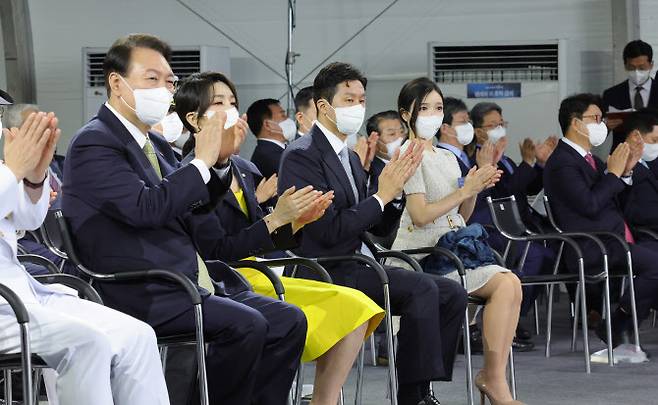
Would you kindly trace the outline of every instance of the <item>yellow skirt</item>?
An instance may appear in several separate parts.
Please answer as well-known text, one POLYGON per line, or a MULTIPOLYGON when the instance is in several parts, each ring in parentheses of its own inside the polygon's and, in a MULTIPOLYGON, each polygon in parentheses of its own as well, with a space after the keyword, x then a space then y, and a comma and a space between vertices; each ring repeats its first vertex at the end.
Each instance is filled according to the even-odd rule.
MULTIPOLYGON (((308 327, 304 351, 302 357, 302 361, 306 362, 315 360, 331 348, 339 341, 364 323, 368 323, 366 338, 372 333, 384 317, 384 311, 374 302, 362 292, 354 289, 316 281, 285 277, 281 277, 285 290, 286 301, 299 307, 306 315, 308 327)), ((270 281, 258 271, 251 269, 237 269, 241 274, 245 276, 257 293, 277 298, 270 281)))

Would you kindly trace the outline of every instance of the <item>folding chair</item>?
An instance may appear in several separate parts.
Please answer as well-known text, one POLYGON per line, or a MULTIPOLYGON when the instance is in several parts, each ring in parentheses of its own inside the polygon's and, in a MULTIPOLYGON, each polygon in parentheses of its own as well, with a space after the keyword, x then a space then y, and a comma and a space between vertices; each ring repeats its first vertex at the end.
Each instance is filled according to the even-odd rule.
MULTIPOLYGON (((603 254, 605 278, 605 289, 604 294, 608 295, 607 300, 608 304, 610 303, 609 294, 609 277, 627 277, 629 282, 629 288, 634 336, 634 341, 636 349, 640 350, 639 329, 634 284, 634 276, 630 246, 623 237, 612 232, 598 231, 576 232, 563 232, 559 226, 554 216, 550 205, 549 196, 544 195, 544 203, 549 220, 551 224, 557 232, 563 235, 576 238, 581 237, 585 237, 594 240, 601 248, 603 254), (607 254, 603 245, 598 236, 602 236, 611 238, 617 241, 623 248, 626 254, 626 274, 620 273, 610 273, 608 267, 608 261, 607 254)), ((611 348, 611 332, 609 322, 607 327, 609 363, 612 361, 611 348)), ((586 333, 587 323, 587 316, 586 312, 583 316, 582 328, 585 329, 584 334, 586 333)), ((610 306, 608 305, 606 309, 606 317, 610 320, 610 306)), ((585 301, 584 289, 581 293, 580 300, 585 301)), ((576 315, 574 318, 574 325, 576 325, 578 307, 576 304, 576 315)), ((575 347, 575 332, 572 342, 572 347, 575 347)), ((585 306, 581 305, 582 311, 586 311, 585 306)), ((576 294, 576 301, 579 297, 576 294)))
POLYGON ((33 254, 19 254, 17 257, 20 263, 28 263, 40 266, 44 268, 51 274, 61 274, 60 270, 53 262, 42 256, 33 254))
MULTIPOLYGON (((551 240, 559 241, 560 245, 553 272, 549 275, 521 276, 522 285, 549 285, 547 328, 547 340, 545 353, 546 357, 550 356, 551 327, 552 323, 552 305, 554 285, 564 283, 576 283, 582 296, 584 296, 586 279, 584 271, 584 259, 579 245, 574 241, 573 237, 583 236, 578 234, 553 233, 537 234, 529 231, 523 222, 514 196, 504 197, 505 198, 493 199, 487 196, 487 201, 495 227, 508 241, 503 258, 507 256, 513 242, 524 242, 526 245, 519 266, 520 270, 524 265, 531 242, 543 242, 551 240), (578 259, 579 275, 558 273, 559 265, 565 244, 574 249, 578 259)), ((610 318, 609 311, 610 303, 609 286, 606 266, 604 270, 603 277, 606 285, 605 300, 607 311, 606 324, 608 336, 609 364, 613 365, 610 318)), ((587 328, 583 332, 585 352, 585 361, 587 374, 591 371, 587 328)), ((607 254, 603 245, 598 240, 599 246, 602 250, 607 266, 607 254)), ((586 319, 586 302, 582 299, 581 306, 586 319)), ((588 320, 584 319, 585 325, 588 320)))

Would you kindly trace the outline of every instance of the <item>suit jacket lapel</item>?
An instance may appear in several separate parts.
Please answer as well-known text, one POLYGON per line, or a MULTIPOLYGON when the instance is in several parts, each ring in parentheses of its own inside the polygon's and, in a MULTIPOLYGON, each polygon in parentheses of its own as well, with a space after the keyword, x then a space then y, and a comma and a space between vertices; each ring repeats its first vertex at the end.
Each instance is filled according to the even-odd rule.
MULTIPOLYGON (((244 197, 247 205, 249 219, 252 223, 261 219, 261 211, 255 193, 256 187, 251 180, 254 179, 249 174, 244 172, 233 160, 233 168, 241 188, 242 188, 244 197)), ((234 197, 233 199, 235 203, 235 208, 242 212, 236 199, 234 197)))
POLYGON ((324 134, 318 127, 314 125, 311 132, 314 141, 318 146, 318 148, 322 154, 322 158, 325 163, 338 179, 341 186, 346 194, 350 204, 350 206, 356 204, 350 183, 346 173, 340 161, 338 156, 334 151, 324 134))
POLYGON ((655 79, 652 79, 652 84, 650 89, 650 93, 647 107, 653 107, 658 106, 658 84, 655 79))
MULTIPOLYGON (((125 145, 128 153, 139 166, 141 170, 137 170, 138 175, 151 186, 159 184, 161 181, 144 152, 127 129, 111 111, 104 105, 99 109, 98 118, 106 124, 110 129, 112 134, 121 140, 125 145)), ((163 160, 159 158, 159 163, 163 160)), ((166 174, 163 171, 163 176, 166 174)))

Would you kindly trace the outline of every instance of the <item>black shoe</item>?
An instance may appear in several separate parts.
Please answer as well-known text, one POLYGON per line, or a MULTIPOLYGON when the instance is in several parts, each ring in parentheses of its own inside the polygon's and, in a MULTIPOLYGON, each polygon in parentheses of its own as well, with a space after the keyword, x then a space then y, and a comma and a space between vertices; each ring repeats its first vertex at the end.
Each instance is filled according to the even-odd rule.
POLYGON ((533 342, 531 341, 526 341, 515 338, 512 343, 512 347, 515 352, 528 352, 533 350, 535 346, 533 342))
MULTIPOLYGON (((613 349, 621 344, 626 344, 624 343, 632 344, 633 340, 630 330, 630 325, 632 325, 630 316, 625 313, 620 309, 617 309, 614 313, 611 318, 612 327, 611 328, 612 345, 613 349)), ((595 330, 596 335, 605 343, 608 343, 606 327, 606 322, 601 322, 595 330)))
MULTIPOLYGON (((471 355, 483 354, 483 346, 482 333, 478 325, 471 325, 469 329, 470 329, 470 337, 471 355)), ((458 352, 460 354, 464 354, 463 339, 459 339, 458 352)))
POLYGON ((432 394, 428 394, 417 404, 420 405, 440 405, 440 403, 438 399, 432 394))
POLYGON ((523 341, 529 341, 533 338, 530 332, 519 324, 516 329, 516 339, 523 341))

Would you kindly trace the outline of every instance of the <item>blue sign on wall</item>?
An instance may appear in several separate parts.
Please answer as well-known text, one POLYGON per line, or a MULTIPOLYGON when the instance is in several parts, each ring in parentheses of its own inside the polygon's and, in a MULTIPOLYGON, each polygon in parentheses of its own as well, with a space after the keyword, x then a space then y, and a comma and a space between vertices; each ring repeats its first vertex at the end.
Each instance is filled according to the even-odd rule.
POLYGON ((467 98, 517 98, 521 97, 521 83, 467 83, 467 98))

